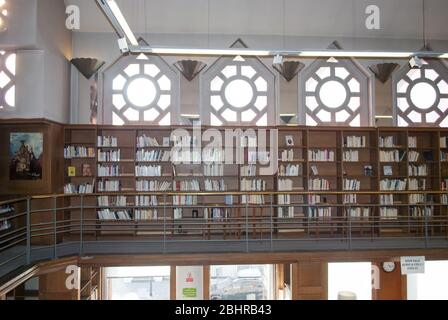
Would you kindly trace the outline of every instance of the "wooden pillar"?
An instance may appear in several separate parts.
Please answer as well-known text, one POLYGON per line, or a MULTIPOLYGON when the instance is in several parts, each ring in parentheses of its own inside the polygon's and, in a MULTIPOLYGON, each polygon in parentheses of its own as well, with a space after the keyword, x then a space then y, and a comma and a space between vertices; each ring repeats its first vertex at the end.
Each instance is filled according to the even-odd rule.
POLYGON ((204 265, 203 268, 203 293, 204 299, 202 300, 210 300, 210 266, 208 265, 204 265))
POLYGON ((170 273, 170 300, 176 300, 176 266, 171 266, 170 273))

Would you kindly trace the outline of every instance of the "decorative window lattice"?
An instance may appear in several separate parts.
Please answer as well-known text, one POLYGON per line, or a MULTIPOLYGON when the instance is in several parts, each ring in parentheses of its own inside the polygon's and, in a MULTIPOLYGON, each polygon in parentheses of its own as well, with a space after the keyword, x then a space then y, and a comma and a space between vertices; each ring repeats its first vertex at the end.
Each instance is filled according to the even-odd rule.
POLYGON ((305 71, 303 79, 301 83, 303 94, 303 98, 302 105, 304 105, 303 120, 305 124, 311 126, 326 125, 360 126, 369 124, 369 111, 368 92, 369 78, 353 61, 345 59, 341 60, 331 58, 327 60, 321 59, 317 60, 305 71))
POLYGON ((251 125, 264 126, 275 123, 275 77, 273 73, 269 71, 263 63, 255 58, 245 59, 241 57, 234 58, 221 58, 213 65, 209 69, 202 77, 202 100, 201 117, 204 124, 216 126, 227 125, 251 125))
POLYGON ((123 57, 105 72, 105 91, 106 123, 111 123, 115 125, 132 124, 138 123, 143 124, 166 125, 176 124, 174 120, 179 114, 177 97, 179 90, 179 76, 162 58, 155 56, 148 57, 142 54, 136 57, 134 56, 123 57))
POLYGON ((9 53, 4 51, 0 51, 0 110, 14 109, 16 107, 15 96, 15 87, 16 65, 16 53, 9 53))
POLYGON ((420 68, 411 68, 407 65, 400 70, 394 82, 394 89, 396 98, 394 112, 396 124, 401 127, 412 126, 425 126, 429 125, 434 126, 448 127, 448 71, 441 61, 435 60, 423 61, 423 66, 420 68))

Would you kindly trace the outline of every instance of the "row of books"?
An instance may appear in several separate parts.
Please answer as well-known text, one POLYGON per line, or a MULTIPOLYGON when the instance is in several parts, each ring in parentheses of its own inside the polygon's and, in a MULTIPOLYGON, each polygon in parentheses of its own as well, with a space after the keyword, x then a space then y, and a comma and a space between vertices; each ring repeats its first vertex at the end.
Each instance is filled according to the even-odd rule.
POLYGON ((120 175, 120 169, 119 165, 98 165, 97 172, 99 177, 116 177, 120 175))
POLYGON ((408 157, 408 161, 411 162, 417 162, 418 160, 420 155, 419 152, 415 151, 409 151, 408 157))
POLYGON ((241 176, 246 177, 252 176, 256 176, 257 172, 257 166, 255 165, 248 165, 244 166, 241 166, 240 171, 241 176))
POLYGON ((285 166, 282 164, 281 164, 278 172, 279 176, 298 176, 303 174, 302 170, 302 166, 298 164, 296 165, 289 164, 285 166))
POLYGON ((398 215, 398 209, 396 208, 387 207, 383 207, 381 208, 380 209, 380 216, 381 218, 386 220, 391 219, 397 219, 398 215))
POLYGON ((71 183, 64 185, 64 194, 90 194, 94 192, 94 183, 91 184, 89 183, 82 184, 77 186, 71 183))
POLYGON ((294 161, 294 150, 292 149, 288 149, 290 150, 283 150, 280 155, 281 162, 282 161, 286 162, 289 161, 294 161))
POLYGON ((395 191, 401 191, 406 190, 407 180, 407 179, 402 180, 398 179, 384 179, 380 181, 380 190, 395 191))
POLYGON ((120 191, 120 181, 116 180, 101 180, 99 181, 98 182, 98 192, 116 192, 120 191))
POLYGON ((121 155, 120 157, 121 151, 122 150, 113 150, 103 151, 99 150, 98 153, 98 161, 109 162, 116 162, 120 161, 121 155))
POLYGON ((308 204, 318 204, 322 203, 322 197, 319 195, 309 195, 308 198, 308 204))
POLYGON ((171 182, 167 181, 149 180, 137 180, 136 183, 136 190, 139 192, 155 192, 170 191, 171 189, 171 182))
POLYGON ((310 190, 320 191, 325 190, 330 190, 330 182, 326 179, 319 178, 315 178, 313 179, 309 179, 308 186, 310 190))
POLYGON ((194 195, 176 195, 178 196, 173 196, 173 205, 197 205, 198 203, 198 197, 194 195))
POLYGON ((426 190, 426 179, 409 179, 409 190, 426 190))
POLYGON ((379 147, 382 148, 389 148, 396 147, 394 141, 394 137, 392 136, 386 136, 384 137, 379 137, 379 147))
POLYGON ((227 219, 229 215, 228 210, 224 208, 204 208, 204 215, 205 219, 227 219))
POLYGON ((278 210, 278 218, 294 218, 294 207, 279 207, 278 210))
POLYGON ((394 196, 391 194, 387 194, 385 195, 380 195, 380 204, 383 205, 394 205, 394 196))
POLYGON ((226 191, 227 189, 224 179, 216 180, 205 179, 204 184, 205 191, 226 191))
POLYGON ((417 148, 417 137, 413 136, 409 136, 408 139, 408 147, 411 148, 417 148))
POLYGON ((98 136, 97 139, 97 146, 100 147, 117 147, 118 145, 118 140, 116 137, 110 136, 98 136))
POLYGON ((350 148, 364 148, 366 147, 366 143, 367 141, 366 136, 348 136, 344 138, 344 146, 350 148))
POLYGON ((136 156, 136 161, 139 162, 169 162, 171 157, 170 152, 171 151, 161 150, 160 149, 154 150, 149 150, 141 149, 137 151, 136 156))
POLYGON ((380 150, 379 153, 379 158, 380 162, 400 162, 404 159, 405 153, 406 152, 401 152, 398 150, 392 150, 388 151, 380 150))
POLYGON ((74 146, 68 146, 64 148, 64 157, 65 159, 78 158, 94 158, 95 156, 95 149, 90 147, 74 146))
POLYGON ((425 203, 427 202, 426 195, 422 194, 410 194, 409 197, 409 204, 414 204, 425 203))
POLYGON ((245 195, 241 196, 241 203, 244 204, 250 204, 252 205, 263 204, 265 203, 265 199, 264 195, 245 195))
POLYGON ((357 218, 366 218, 370 216, 370 208, 368 207, 354 207, 356 208, 351 208, 345 209, 345 212, 346 216, 357 218))
POLYGON ((332 215, 332 208, 330 207, 321 207, 319 208, 308 208, 308 217, 311 218, 324 218, 331 217, 332 215))
POLYGON ((421 165, 409 165, 408 168, 408 172, 410 176, 427 176, 428 174, 427 165, 425 164, 421 165))
POLYGON ((448 136, 444 136, 446 137, 440 137, 440 148, 447 148, 448 142, 448 136))
POLYGON ((344 179, 344 183, 343 188, 345 190, 357 191, 360 190, 361 183, 359 180, 355 179, 344 179))
POLYGON ((343 203, 346 204, 356 204, 357 202, 357 195, 355 194, 344 194, 343 203))
POLYGON ((249 151, 248 154, 248 163, 256 163, 257 161, 260 162, 265 162, 263 163, 269 162, 270 158, 270 152, 266 151, 249 151))
POLYGON ((224 165, 220 164, 207 164, 203 166, 203 170, 204 176, 223 176, 224 174, 224 165))
POLYGON ((428 217, 433 215, 434 208, 433 206, 429 206, 427 207, 411 207, 410 210, 410 215, 413 217, 428 217))
POLYGON ((308 151, 309 161, 321 162, 319 161, 326 162, 334 162, 335 160, 335 156, 334 151, 326 150, 310 150, 308 151))
POLYGON ((291 204, 291 195, 287 194, 283 195, 278 195, 278 204, 280 205, 291 204))
MULTIPOLYGON (((137 146, 138 148, 151 147, 157 147, 161 146, 157 140, 156 138, 146 136, 144 133, 142 136, 137 137, 137 146)), ((170 137, 164 137, 162 146, 165 147, 169 147, 170 145, 170 137)))
POLYGON ((240 186, 241 191, 265 191, 266 189, 267 184, 265 180, 259 179, 247 179, 243 178, 241 181, 240 186))
POLYGON ((8 220, 4 220, 0 221, 0 231, 4 231, 10 229, 12 225, 10 221, 8 220))
POLYGON ((135 167, 135 175, 138 177, 158 177, 162 176, 162 166, 158 165, 151 165, 147 166, 143 165, 139 165, 135 167))
POLYGON ((171 152, 171 156, 172 162, 179 163, 190 163, 192 162, 197 163, 201 163, 202 161, 202 156, 200 151, 194 150, 172 150, 171 152))
POLYGON ((199 146, 199 144, 200 140, 195 136, 186 135, 183 135, 179 136, 172 136, 172 139, 174 143, 174 146, 179 147, 195 147, 199 146))
POLYGON ((141 195, 137 195, 139 196, 135 196, 135 205, 140 207, 145 206, 156 206, 158 205, 158 201, 157 196, 153 195, 149 196, 141 195))
POLYGON ((343 152, 343 161, 348 162, 359 162, 359 154, 358 150, 348 150, 343 152))
POLYGON ((279 179, 278 182, 278 191, 292 191, 293 189, 293 181, 290 179, 279 179))
POLYGON ((184 180, 180 181, 174 181, 173 186, 173 190, 176 191, 200 191, 200 185, 198 180, 184 180))
POLYGON ((4 214, 13 213, 15 211, 14 207, 10 205, 5 205, 7 206, 1 206, 0 209, 0 214, 4 214))
POLYGON ((132 220, 131 216, 128 211, 125 210, 113 211, 109 209, 105 209, 103 210, 99 210, 98 213, 98 218, 101 220, 132 220))
POLYGON ((134 211, 135 220, 157 220, 158 218, 158 213, 157 209, 139 209, 134 211))
POLYGON ((127 197, 123 196, 110 197, 108 196, 101 196, 97 198, 98 204, 98 206, 103 207, 111 207, 109 206, 116 207, 123 207, 127 206, 127 197))

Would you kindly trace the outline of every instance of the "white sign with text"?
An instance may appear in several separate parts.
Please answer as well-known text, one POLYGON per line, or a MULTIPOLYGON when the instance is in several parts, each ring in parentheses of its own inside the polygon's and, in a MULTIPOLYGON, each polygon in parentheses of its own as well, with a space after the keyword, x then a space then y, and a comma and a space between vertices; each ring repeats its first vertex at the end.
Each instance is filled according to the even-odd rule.
POLYGON ((424 273, 425 271, 425 257, 423 256, 406 256, 400 258, 401 266, 401 273, 402 275, 409 274, 415 274, 424 273))

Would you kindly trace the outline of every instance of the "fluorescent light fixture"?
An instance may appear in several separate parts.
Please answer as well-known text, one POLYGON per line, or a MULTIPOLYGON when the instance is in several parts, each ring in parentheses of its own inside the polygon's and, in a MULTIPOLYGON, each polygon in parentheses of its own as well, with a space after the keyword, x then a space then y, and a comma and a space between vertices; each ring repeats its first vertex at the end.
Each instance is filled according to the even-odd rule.
POLYGON ((171 55, 202 55, 225 56, 268 56, 271 54, 269 51, 261 50, 237 49, 203 49, 173 48, 153 47, 145 47, 131 47, 131 52, 138 52, 158 54, 171 55))
POLYGON ((393 119, 393 116, 383 115, 379 115, 374 117, 376 118, 374 119, 393 119))
POLYGON ((191 118, 200 118, 200 115, 198 114, 181 114, 182 117, 191 118))
POLYGON ((120 9, 115 0, 97 0, 97 2, 104 13, 121 38, 125 36, 132 46, 138 46, 139 44, 135 36, 126 20, 123 15, 120 9))

